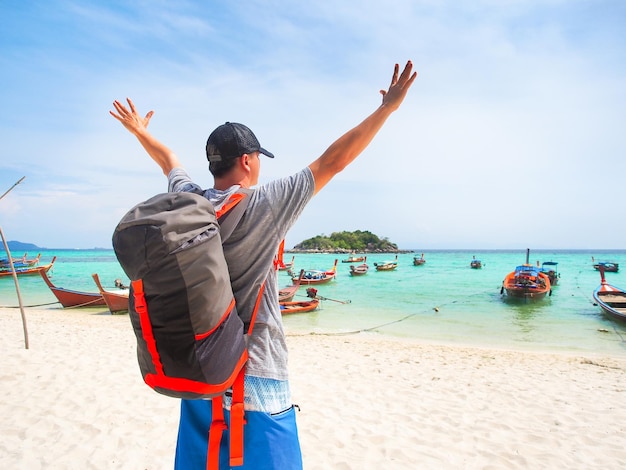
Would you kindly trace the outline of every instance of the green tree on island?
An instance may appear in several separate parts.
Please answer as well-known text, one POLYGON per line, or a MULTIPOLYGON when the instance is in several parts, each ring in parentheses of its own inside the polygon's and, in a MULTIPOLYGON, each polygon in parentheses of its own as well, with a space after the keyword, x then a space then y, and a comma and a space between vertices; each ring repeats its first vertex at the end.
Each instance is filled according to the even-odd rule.
POLYGON ((368 231, 357 230, 353 232, 334 232, 329 236, 319 235, 303 241, 295 246, 293 250, 314 251, 377 252, 393 252, 398 250, 397 245, 391 242, 386 238, 380 238, 368 231))

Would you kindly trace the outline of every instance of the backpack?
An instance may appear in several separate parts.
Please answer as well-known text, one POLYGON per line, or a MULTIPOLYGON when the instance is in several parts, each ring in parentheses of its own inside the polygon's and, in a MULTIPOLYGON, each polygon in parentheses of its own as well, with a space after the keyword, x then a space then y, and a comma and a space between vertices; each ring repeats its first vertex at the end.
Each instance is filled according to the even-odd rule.
MULTIPOLYGON (((129 315, 137 340, 137 356, 144 382, 159 393, 172 397, 190 399, 212 398, 213 419, 210 436, 210 459, 217 459, 222 432, 226 427, 223 415, 222 395, 232 387, 231 424, 231 466, 243 465, 243 383, 247 352, 243 323, 237 312, 222 244, 230 236, 243 215, 250 198, 251 190, 240 189, 217 209, 203 196, 187 192, 159 194, 135 206, 121 220, 113 233, 113 247, 118 261, 131 282, 129 297, 129 315)), ((251 333, 263 289, 262 285, 247 335, 251 333)))

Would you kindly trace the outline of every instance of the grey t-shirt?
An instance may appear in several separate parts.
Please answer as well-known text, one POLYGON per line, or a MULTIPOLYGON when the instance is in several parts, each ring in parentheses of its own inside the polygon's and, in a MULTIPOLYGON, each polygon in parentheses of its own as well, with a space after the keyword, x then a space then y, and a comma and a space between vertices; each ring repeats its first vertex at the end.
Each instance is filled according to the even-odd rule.
MULTIPOLYGON (((278 380, 287 380, 287 350, 278 299, 278 285, 277 270, 274 263, 279 244, 314 194, 314 179, 309 167, 289 177, 278 179, 255 188, 243 217, 230 237, 224 244, 224 252, 228 265, 238 313, 247 325, 250 320, 260 288, 265 283, 263 294, 254 324, 253 332, 248 341, 249 358, 246 371, 247 375, 278 380)), ((240 187, 234 186, 226 190, 203 189, 194 183, 183 168, 174 168, 168 176, 170 192, 193 192, 202 195, 218 206, 240 187)))

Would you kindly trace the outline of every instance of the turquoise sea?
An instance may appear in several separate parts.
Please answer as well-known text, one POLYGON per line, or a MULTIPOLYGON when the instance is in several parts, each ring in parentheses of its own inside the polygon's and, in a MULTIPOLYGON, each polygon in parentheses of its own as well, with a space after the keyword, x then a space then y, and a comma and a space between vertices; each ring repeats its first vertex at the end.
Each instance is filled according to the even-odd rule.
MULTIPOLYGON (((317 286, 319 296, 326 298, 317 311, 283 317, 288 331, 341 334, 346 333, 383 334, 442 344, 471 345, 539 351, 591 352, 602 354, 626 355, 626 325, 605 318, 598 307, 593 304, 592 292, 600 284, 600 275, 592 266, 592 256, 597 261, 609 260, 624 263, 620 272, 606 274, 608 282, 626 288, 626 250, 600 251, 530 250, 530 262, 557 261, 561 278, 550 297, 531 303, 509 302, 500 294, 503 277, 518 265, 526 261, 526 249, 491 251, 447 250, 416 250, 416 254, 423 252, 427 262, 421 266, 413 266, 413 253, 399 254, 397 271, 375 272, 374 263, 394 259, 390 254, 367 254, 370 270, 365 276, 350 277, 349 264, 340 262, 348 255, 285 253, 286 262, 295 256, 294 272, 303 269, 331 269, 335 258, 339 259, 337 279, 328 284, 317 286), (470 262, 473 256, 483 261, 483 269, 470 269, 470 262)), ((112 250, 42 250, 41 264, 58 256, 50 276, 57 286, 76 290, 97 291, 90 274, 98 273, 105 287, 113 288, 116 277, 128 282, 112 250)), ((51 316, 61 307, 39 276, 20 277, 20 289, 24 305, 50 309, 51 316)), ((12 277, 0 278, 0 306, 18 306, 12 277)), ((280 287, 291 284, 287 272, 279 272, 280 287)), ((301 287, 296 299, 306 299, 305 287, 301 287)), ((87 309, 84 314, 94 313, 97 309, 87 309)))

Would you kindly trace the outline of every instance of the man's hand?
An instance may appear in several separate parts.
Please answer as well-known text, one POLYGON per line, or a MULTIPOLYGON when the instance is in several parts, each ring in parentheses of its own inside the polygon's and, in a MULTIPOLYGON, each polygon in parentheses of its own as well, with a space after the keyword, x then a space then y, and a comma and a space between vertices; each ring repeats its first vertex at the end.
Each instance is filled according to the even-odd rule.
POLYGON ((132 101, 128 97, 127 100, 130 110, 116 99, 113 104, 117 112, 109 111, 114 118, 121 122, 123 126, 135 136, 150 156, 161 168, 166 177, 172 169, 181 166, 178 158, 169 148, 153 137, 147 129, 150 120, 154 112, 150 110, 144 118, 138 114, 132 101))
POLYGON ((150 120, 154 113, 154 111, 149 111, 143 119, 138 113, 131 99, 127 98, 128 106, 129 104, 130 111, 120 102, 116 99, 113 104, 118 114, 114 113, 113 111, 109 111, 112 116, 122 123, 125 128, 135 135, 139 132, 147 128, 150 120))
POLYGON ((398 78, 399 65, 395 64, 392 80, 388 90, 380 90, 380 92, 383 96, 382 106, 388 107, 392 110, 397 110, 404 98, 408 90, 417 76, 417 72, 412 73, 413 64, 409 59, 401 75, 398 78))

